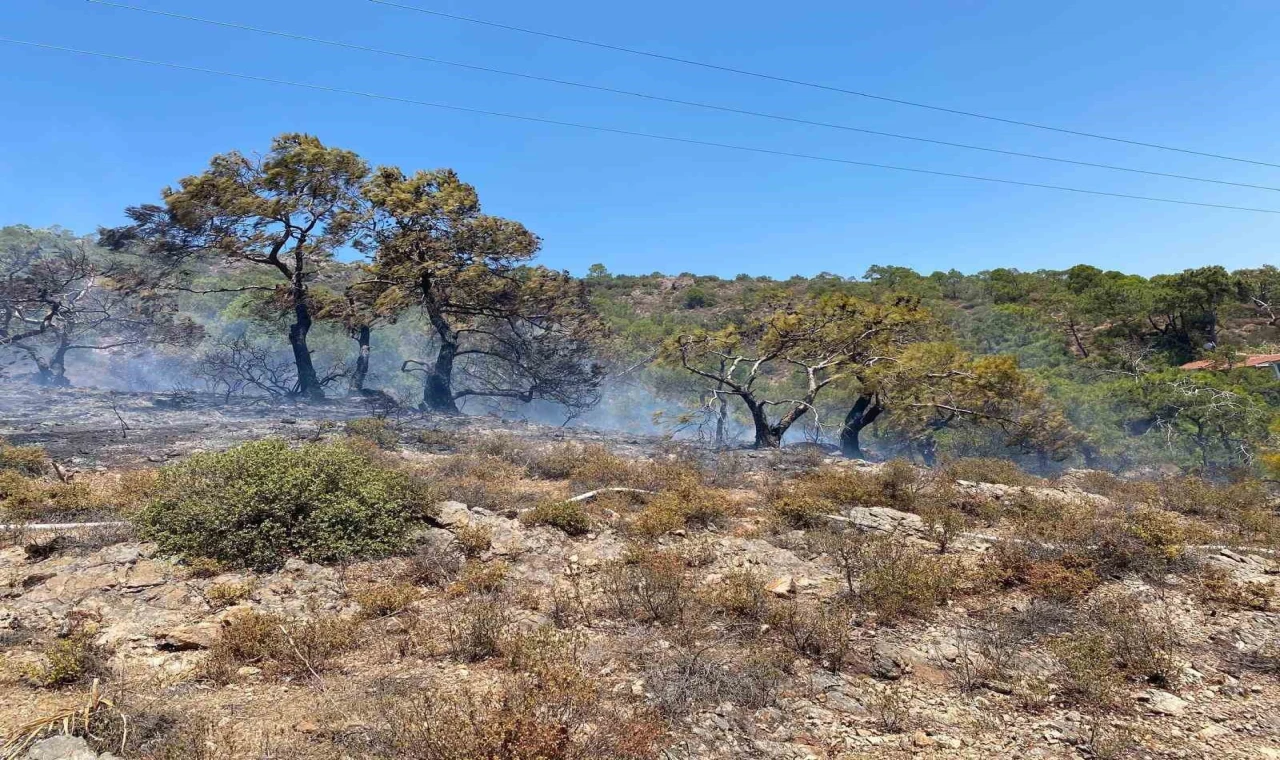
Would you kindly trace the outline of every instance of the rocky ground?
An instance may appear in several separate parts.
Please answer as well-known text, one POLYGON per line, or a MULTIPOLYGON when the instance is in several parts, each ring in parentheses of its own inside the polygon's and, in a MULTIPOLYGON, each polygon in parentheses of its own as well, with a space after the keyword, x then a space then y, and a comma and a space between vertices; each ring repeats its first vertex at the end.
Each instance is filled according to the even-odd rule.
MULTIPOLYGON (((653 755, 674 758, 1081 758, 1280 758, 1280 684, 1274 671, 1248 660, 1280 643, 1280 614, 1267 605, 1228 605, 1207 600, 1184 578, 1109 577, 1086 593, 1090 604, 1124 596, 1172 637, 1174 677, 1161 684, 1127 680, 1115 707, 1102 710, 1065 697, 1052 639, 1086 603, 1051 604, 1020 589, 980 589, 956 595, 927 615, 886 621, 857 613, 845 622, 839 663, 780 644, 777 621, 732 625, 692 603, 680 621, 630 620, 607 614, 610 571, 634 548, 634 538, 605 518, 578 537, 518 519, 519 509, 489 508, 450 500, 417 539, 423 552, 464 539, 479 526, 488 538, 467 562, 475 568, 505 568, 504 625, 516 631, 552 630, 573 639, 581 666, 606 694, 660 717, 664 735, 653 755), (1016 619, 1038 633, 1016 636, 995 678, 989 622, 1016 619), (772 656, 770 675, 744 671, 741 664, 764 650, 772 656)), ((504 658, 462 658, 432 632, 441 621, 472 613, 473 594, 454 586, 421 587, 389 611, 372 612, 371 592, 407 575, 408 558, 325 567, 291 560, 276 572, 206 571, 175 562, 124 532, 68 532, 59 545, 45 535, 16 537, 0 554, 0 735, 7 731, 13 758, 134 757, 128 739, 115 751, 104 737, 17 742, 23 727, 85 706, 88 681, 52 688, 35 684, 29 674, 49 665, 50 643, 86 631, 100 662, 101 689, 134 721, 136 736, 176 723, 199 725, 201 741, 162 757, 326 758, 366 757, 357 738, 384 729, 383 699, 459 685, 495 683, 504 677, 504 658), (242 665, 222 681, 201 676, 230 620, 251 610, 285 620, 359 620, 360 634, 327 668, 280 676, 262 663, 242 665)), ((359 402, 280 408, 208 399, 24 389, 1 398, 0 435, 16 443, 41 443, 68 471, 141 466, 268 435, 304 440, 334 434, 328 422, 369 414, 359 402)), ((779 528, 753 485, 823 464, 819 453, 737 456, 734 486, 717 492, 732 505, 731 518, 710 529, 680 530, 653 540, 650 550, 682 556, 691 600, 713 598, 745 569, 762 582, 770 606, 823 609, 844 592, 841 566, 802 531, 779 528)), ((539 440, 607 440, 629 458, 669 455, 658 440, 476 420, 442 420, 405 416, 399 457, 416 466, 445 456, 413 431, 445 429, 479 437, 499 429, 539 440)), ((862 532, 889 535, 922 554, 936 554, 936 543, 920 516, 875 504, 848 504, 836 515, 862 532)), ((1268 555, 1229 549, 1196 549, 1200 564, 1220 569, 1233 582, 1273 594, 1280 569, 1268 555)), ((997 543, 978 530, 948 548, 956 567, 980 567, 997 543)), ((1106 498, 1061 485, 1038 493, 1044 500, 1097 505, 1106 498)), ((990 484, 961 484, 985 500, 1008 500, 1025 490, 990 484)), ((569 496, 568 483, 529 484, 569 496)), ((875 466, 826 460, 826 466, 875 470, 875 466)), ((104 707, 94 720, 114 720, 104 707)))

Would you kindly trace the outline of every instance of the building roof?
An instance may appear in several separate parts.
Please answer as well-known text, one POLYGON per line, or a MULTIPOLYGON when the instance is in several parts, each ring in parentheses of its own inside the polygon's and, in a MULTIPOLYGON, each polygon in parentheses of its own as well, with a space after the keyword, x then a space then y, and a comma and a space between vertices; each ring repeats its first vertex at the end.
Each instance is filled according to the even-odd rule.
POLYGON ((1179 367, 1184 370, 1223 370, 1238 367, 1270 367, 1280 362, 1280 354, 1261 354, 1257 355, 1239 355, 1239 359, 1229 365, 1219 360, 1207 359, 1190 362, 1179 367))

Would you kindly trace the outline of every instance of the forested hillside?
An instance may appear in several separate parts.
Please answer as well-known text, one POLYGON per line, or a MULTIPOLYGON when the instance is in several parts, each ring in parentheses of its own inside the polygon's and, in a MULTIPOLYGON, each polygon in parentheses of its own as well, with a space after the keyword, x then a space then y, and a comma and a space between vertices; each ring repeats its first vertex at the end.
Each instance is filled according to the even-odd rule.
POLYGON ((1174 467, 1216 474, 1266 470, 1280 404, 1278 374, 1257 356, 1277 351, 1280 271, 1271 266, 1231 272, 1214 265, 1147 278, 1083 265, 1060 271, 917 272, 888 264, 780 281, 743 274, 731 280, 687 274, 615 275, 597 264, 582 279, 535 263, 542 240, 518 222, 484 214, 477 191, 448 169, 411 172, 367 165, 360 157, 305 135, 281 135, 263 156, 223 153, 153 202, 128 208, 130 224, 89 235, 16 226, 0 229, 3 370, 12 381, 159 391, 182 390, 314 400, 349 392, 442 414, 493 412, 693 437, 721 446, 824 443, 857 457, 907 456, 928 463, 961 455, 1006 457, 1045 471, 1076 465, 1121 470, 1174 467))

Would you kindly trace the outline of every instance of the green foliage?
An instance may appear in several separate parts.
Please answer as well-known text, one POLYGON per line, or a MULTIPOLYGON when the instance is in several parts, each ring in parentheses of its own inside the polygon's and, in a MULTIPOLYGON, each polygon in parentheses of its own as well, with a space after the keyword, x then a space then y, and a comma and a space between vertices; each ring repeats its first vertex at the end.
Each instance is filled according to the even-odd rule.
POLYGON ((188 558, 213 558, 227 565, 266 569, 280 566, 289 556, 319 563, 388 555, 407 548, 409 531, 432 503, 423 487, 398 471, 345 444, 310 444, 292 450, 284 441, 270 439, 246 444, 223 452, 198 454, 183 462, 161 470, 155 498, 142 510, 137 520, 142 536, 158 543, 162 551, 188 558))

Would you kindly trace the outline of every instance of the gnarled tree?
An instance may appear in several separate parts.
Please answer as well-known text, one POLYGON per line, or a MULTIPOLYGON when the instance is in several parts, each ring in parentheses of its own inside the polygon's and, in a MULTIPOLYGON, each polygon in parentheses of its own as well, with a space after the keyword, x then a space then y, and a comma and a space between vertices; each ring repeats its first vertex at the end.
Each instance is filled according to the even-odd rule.
POLYGON ((283 282, 275 288, 276 300, 292 318, 287 334, 297 371, 298 395, 319 400, 324 394, 306 339, 314 320, 308 294, 312 281, 337 250, 350 242, 352 231, 365 214, 360 188, 368 173, 367 164, 353 152, 325 146, 314 136, 288 133, 275 138, 267 155, 250 157, 235 151, 215 156, 204 173, 181 179, 177 189, 165 188, 162 205, 142 205, 126 210, 134 225, 102 232, 103 243, 114 248, 133 248, 182 278, 189 263, 217 261, 225 268, 259 268, 276 274, 283 282))
POLYGON ((187 317, 179 314, 174 300, 152 289, 126 262, 63 230, 35 230, 21 226, 0 229, 0 274, 5 278, 0 288, 0 345, 35 364, 34 381, 42 385, 67 386, 66 361, 70 352, 119 350, 134 347, 193 344, 202 339, 203 331, 187 317))
POLYGON ((406 306, 419 306, 430 323, 437 352, 431 361, 405 360, 402 370, 424 374, 423 408, 439 412, 459 413, 459 400, 477 396, 526 402, 543 399, 561 404, 576 412, 596 404, 604 369, 592 359, 592 344, 602 335, 603 326, 589 303, 583 283, 565 274, 529 264, 539 248, 539 239, 519 223, 482 213, 475 188, 461 181, 452 170, 421 171, 409 177, 393 166, 378 169, 366 184, 364 193, 372 208, 372 219, 357 246, 374 255, 372 284, 381 290, 374 309, 389 313, 406 306))
MULTIPOLYGON (((971 356, 950 342, 923 342, 907 346, 903 351, 862 373, 857 395, 845 419, 840 436, 842 453, 853 458, 864 458, 859 435, 865 428, 878 420, 917 450, 928 465, 935 461, 940 432, 962 426, 987 428, 1010 446, 1028 447, 1037 441, 1037 432, 1053 412, 1043 391, 1018 367, 1016 359, 1009 356, 971 356)), ((1061 443, 1069 443, 1069 435, 1061 443)))
POLYGON ((701 331, 679 335, 666 344, 663 357, 708 382, 707 393, 741 398, 753 421, 755 447, 777 448, 791 425, 814 409, 819 396, 826 388, 897 353, 904 344, 913 340, 928 318, 915 299, 901 298, 889 303, 876 303, 847 295, 833 294, 801 305, 777 307, 760 317, 714 332, 701 331), (771 417, 770 407, 779 407, 780 413, 771 417))

